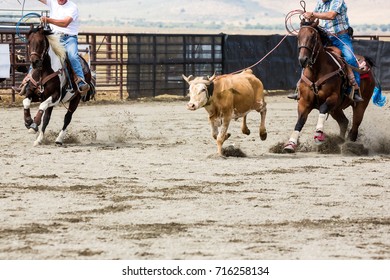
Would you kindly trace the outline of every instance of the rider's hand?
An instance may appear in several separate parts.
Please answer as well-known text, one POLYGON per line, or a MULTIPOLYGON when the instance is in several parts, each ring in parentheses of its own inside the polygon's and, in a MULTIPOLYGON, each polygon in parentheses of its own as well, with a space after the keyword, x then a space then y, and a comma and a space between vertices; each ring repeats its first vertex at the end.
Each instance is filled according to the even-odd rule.
POLYGON ((41 23, 46 24, 48 23, 48 17, 44 16, 43 17, 42 15, 40 19, 41 23))
POLYGON ((313 17, 313 12, 304 12, 303 15, 304 18, 307 19, 312 19, 313 17))

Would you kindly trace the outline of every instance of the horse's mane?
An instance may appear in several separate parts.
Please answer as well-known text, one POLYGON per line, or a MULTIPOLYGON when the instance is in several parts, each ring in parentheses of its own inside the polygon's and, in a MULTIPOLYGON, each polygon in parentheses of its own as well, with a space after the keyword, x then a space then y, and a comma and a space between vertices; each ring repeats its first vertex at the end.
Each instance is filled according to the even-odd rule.
POLYGON ((325 46, 331 46, 333 45, 329 38, 329 37, 326 30, 322 27, 318 25, 313 24, 313 21, 309 21, 307 22, 303 22, 302 21, 301 26, 310 26, 317 30, 319 34, 321 41, 324 47, 325 46))
POLYGON ((63 64, 66 58, 66 50, 63 44, 61 44, 59 36, 55 34, 49 34, 51 35, 46 35, 46 36, 53 51, 59 58, 60 59, 62 64, 63 64))

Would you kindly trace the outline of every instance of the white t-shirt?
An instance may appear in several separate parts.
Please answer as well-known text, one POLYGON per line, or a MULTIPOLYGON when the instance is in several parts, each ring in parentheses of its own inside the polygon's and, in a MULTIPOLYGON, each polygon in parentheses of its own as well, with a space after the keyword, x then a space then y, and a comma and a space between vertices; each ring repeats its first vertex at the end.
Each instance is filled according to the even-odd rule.
POLYGON ((74 20, 65 28, 56 26, 57 25, 51 24, 52 31, 56 32, 63 33, 71 35, 78 35, 79 25, 79 16, 78 9, 77 5, 73 2, 68 0, 64 5, 59 5, 57 0, 47 0, 47 5, 50 10, 50 17, 54 19, 63 19, 66 17, 70 17, 74 20))

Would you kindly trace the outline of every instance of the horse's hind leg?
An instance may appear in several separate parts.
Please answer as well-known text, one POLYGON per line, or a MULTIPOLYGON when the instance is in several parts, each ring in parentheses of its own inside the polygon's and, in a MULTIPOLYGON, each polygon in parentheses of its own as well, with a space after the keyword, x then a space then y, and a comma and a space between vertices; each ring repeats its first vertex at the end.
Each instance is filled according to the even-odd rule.
POLYGON ((349 123, 348 119, 345 115, 343 111, 344 110, 338 109, 340 110, 333 111, 331 114, 332 117, 336 120, 338 124, 340 129, 340 133, 339 136, 343 139, 345 139, 346 132, 348 127, 348 123, 349 123))
POLYGON ((357 140, 358 134, 358 130, 361 123, 362 122, 365 111, 368 104, 368 101, 364 100, 364 101, 360 103, 353 108, 353 117, 351 130, 349 131, 348 136, 349 140, 354 142, 357 140))
POLYGON ((70 101, 68 110, 64 117, 64 123, 62 129, 59 134, 55 141, 56 144, 58 145, 62 145, 63 143, 63 141, 66 135, 66 130, 72 119, 73 114, 74 112, 77 108, 81 98, 80 95, 77 95, 70 101))

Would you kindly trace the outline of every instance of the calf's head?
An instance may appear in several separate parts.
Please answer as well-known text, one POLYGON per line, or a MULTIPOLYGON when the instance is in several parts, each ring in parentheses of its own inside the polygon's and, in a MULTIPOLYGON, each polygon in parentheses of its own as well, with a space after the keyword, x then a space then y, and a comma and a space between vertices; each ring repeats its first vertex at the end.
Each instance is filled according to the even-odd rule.
POLYGON ((215 78, 215 74, 211 77, 194 77, 191 75, 188 77, 182 75, 183 79, 189 84, 189 92, 190 100, 187 104, 187 110, 196 110, 206 105, 212 95, 212 83, 215 78))

